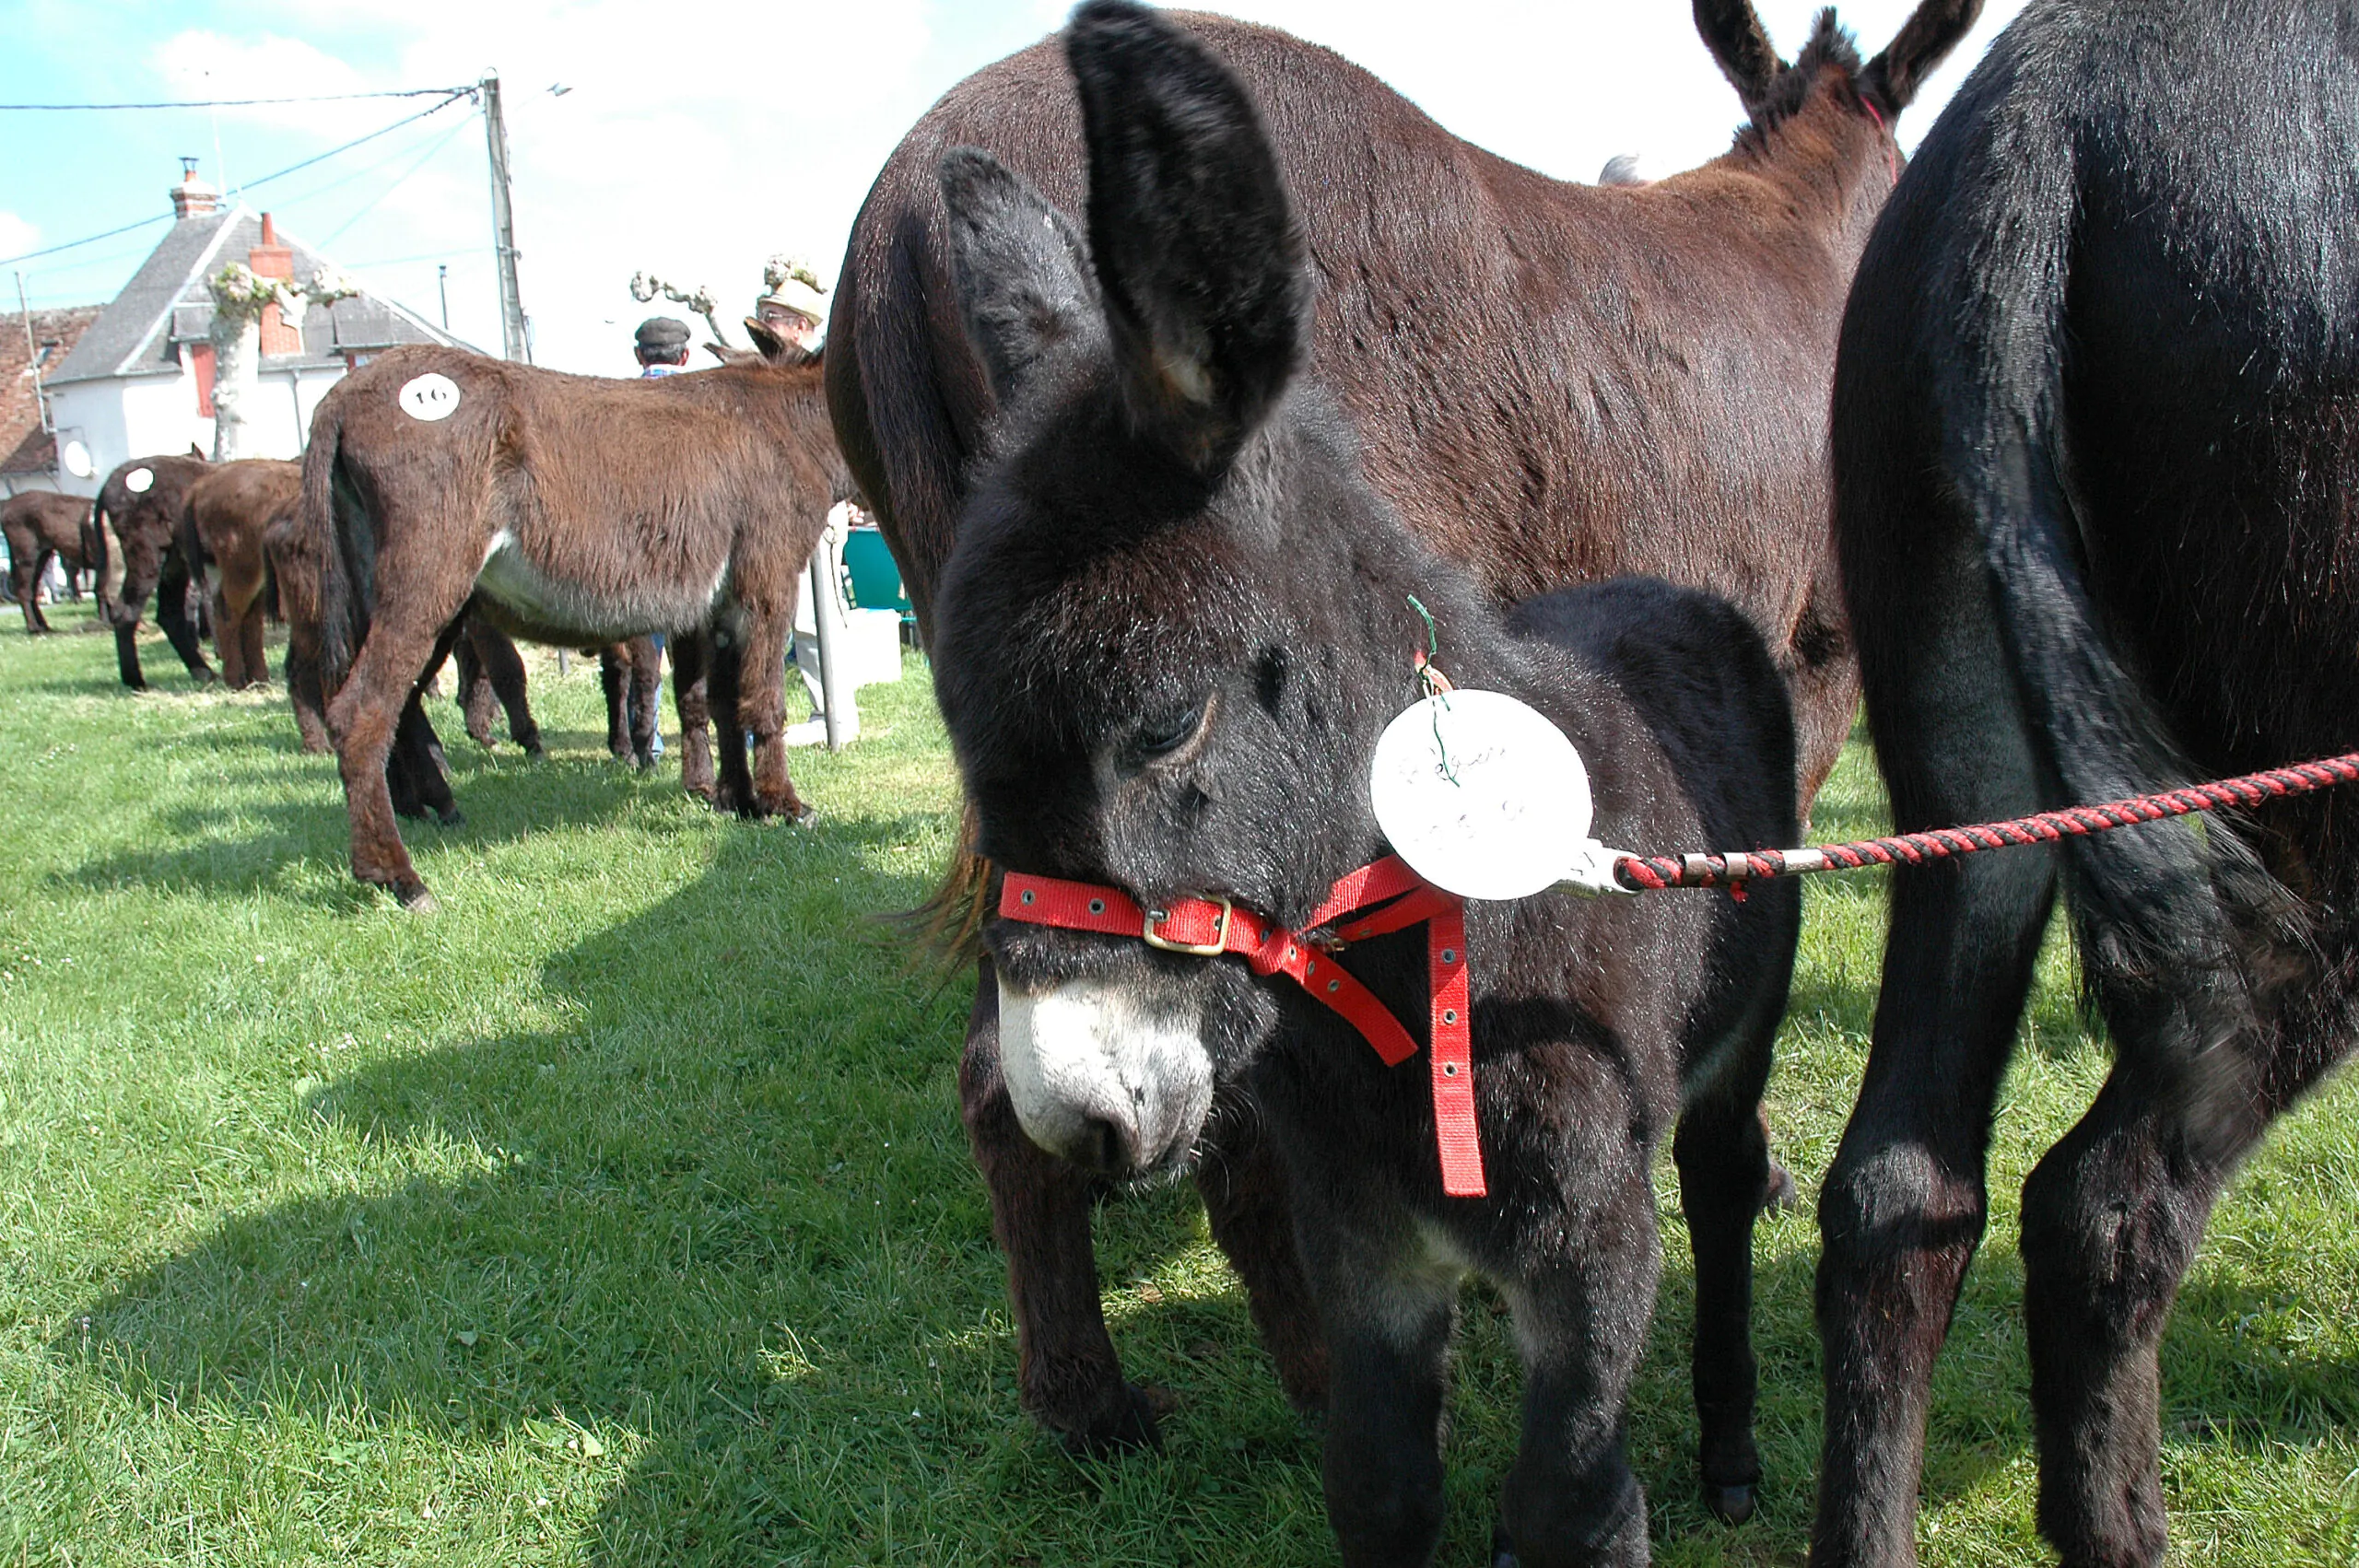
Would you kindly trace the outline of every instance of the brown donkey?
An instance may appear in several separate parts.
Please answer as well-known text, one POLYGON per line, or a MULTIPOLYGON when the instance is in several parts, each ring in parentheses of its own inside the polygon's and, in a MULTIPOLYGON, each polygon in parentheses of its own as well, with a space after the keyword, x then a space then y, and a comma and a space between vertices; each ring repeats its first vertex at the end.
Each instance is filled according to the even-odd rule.
POLYGON ((54 556, 64 568, 70 593, 78 598, 78 575, 87 564, 85 544, 92 505, 87 497, 45 491, 29 491, 0 502, 0 535, 6 539, 11 567, 10 596, 21 605, 29 636, 52 630, 37 602, 41 577, 49 560, 54 556))
POLYGON ((144 456, 120 464, 102 484, 93 505, 90 564, 98 577, 96 598, 101 618, 115 629, 120 678, 130 690, 147 689, 136 646, 136 630, 150 594, 156 599, 158 624, 196 683, 209 684, 217 675, 202 652, 199 633, 186 608, 192 571, 178 546, 178 524, 187 491, 211 466, 193 447, 188 454, 144 456))
POLYGON ((648 381, 567 376, 440 347, 395 349, 339 382, 317 411, 305 462, 300 529, 321 568, 318 609, 323 685, 352 822, 354 874, 417 908, 434 903, 398 838, 384 766, 417 679, 469 601, 506 631, 537 640, 572 646, 675 633, 686 787, 746 816, 811 817, 789 779, 783 740, 783 667, 797 578, 823 530, 828 506, 851 492, 823 405, 820 362, 751 323, 764 359, 648 381), (722 733, 718 783, 702 702, 708 679, 722 733), (749 773, 743 736, 751 731, 756 756, 749 773))
POLYGON ((274 519, 292 514, 300 494, 301 469, 296 462, 251 458, 223 464, 199 477, 188 489, 178 526, 178 550, 193 574, 204 582, 224 684, 239 690, 267 680, 263 640, 270 576, 264 535, 274 519))
MULTIPOLYGON (((1317 292, 1304 347, 1309 371, 1334 390, 1362 444, 1367 478, 1427 545, 1468 568, 1494 602, 1631 572, 1714 590, 1742 608, 1765 635, 1793 697, 1801 747, 1797 797, 1805 809, 1847 738, 1858 689, 1828 532, 1827 409, 1838 321, 1854 264, 1900 168, 1891 125, 1978 12, 1981 0, 1923 0, 1886 51, 1864 64, 1827 12, 1791 64, 1778 57, 1747 0, 1696 0, 1696 21, 1751 120, 1723 158, 1649 185, 1606 188, 1556 182, 1456 139, 1379 80, 1322 48, 1232 19, 1167 13, 1242 82, 1263 117, 1307 242, 1317 292)), ((987 68, 946 94, 902 141, 867 198, 848 249, 830 323, 827 390, 839 436, 926 626, 993 401, 960 316, 936 171, 950 147, 982 146, 1066 212, 1083 210, 1086 172, 1079 111, 1061 45, 1054 39, 987 68)), ((996 991, 984 963, 961 1070, 963 1108, 1009 1260, 1027 1406, 1086 1446, 1155 1439, 1145 1397, 1124 1383, 1097 1305, 1085 1173, 1030 1146, 1013 1117, 998 1060, 996 991)), ((1237 1264, 1292 1395, 1315 1400, 1324 1378, 1287 1251, 1288 1226, 1250 1151, 1224 1146, 1199 1167, 1215 1235, 1237 1264)))

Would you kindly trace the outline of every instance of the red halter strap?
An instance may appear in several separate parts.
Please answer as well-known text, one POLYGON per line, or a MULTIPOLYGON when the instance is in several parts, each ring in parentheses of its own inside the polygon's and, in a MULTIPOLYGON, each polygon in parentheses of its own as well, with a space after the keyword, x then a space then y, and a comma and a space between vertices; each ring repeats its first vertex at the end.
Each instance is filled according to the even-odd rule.
POLYGON ((1414 1056, 1418 1045, 1377 998, 1332 957, 1346 944, 1423 924, 1427 925, 1432 1094, 1444 1192, 1457 1198, 1486 1195, 1473 1101, 1468 965, 1463 899, 1426 884, 1397 857, 1386 857, 1339 879, 1303 929, 1313 931, 1388 899, 1397 901, 1336 929, 1331 938, 1309 939, 1222 899, 1183 898, 1164 910, 1148 911, 1114 887, 1013 873, 1005 875, 998 914, 1019 922, 1137 938, 1166 951, 1205 956, 1237 954, 1260 976, 1285 975, 1352 1024, 1389 1067, 1414 1056))

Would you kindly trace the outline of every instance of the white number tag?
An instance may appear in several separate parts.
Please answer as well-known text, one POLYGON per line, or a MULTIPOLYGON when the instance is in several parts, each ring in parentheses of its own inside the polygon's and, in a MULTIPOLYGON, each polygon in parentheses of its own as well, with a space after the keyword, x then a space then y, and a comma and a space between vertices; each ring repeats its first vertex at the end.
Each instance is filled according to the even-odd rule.
POLYGON ((144 494, 151 488, 154 478, 153 472, 145 466, 133 470, 125 475, 124 482, 126 489, 135 494, 144 494))
POLYGON ((1585 766, 1569 740, 1543 715, 1513 696, 1496 692, 1462 689, 1426 698, 1395 718, 1378 742, 1370 779, 1373 813, 1394 850, 1428 883, 1468 898, 1503 900, 1529 896, 1567 880, 1598 887, 1600 867, 1610 888, 1610 860, 1589 834, 1594 810, 1585 766))
POLYGON ((461 391, 451 379, 440 373, 427 372, 412 379, 402 386, 398 394, 398 403, 403 411, 412 418, 424 422, 436 422, 446 418, 457 409, 461 401, 461 391))

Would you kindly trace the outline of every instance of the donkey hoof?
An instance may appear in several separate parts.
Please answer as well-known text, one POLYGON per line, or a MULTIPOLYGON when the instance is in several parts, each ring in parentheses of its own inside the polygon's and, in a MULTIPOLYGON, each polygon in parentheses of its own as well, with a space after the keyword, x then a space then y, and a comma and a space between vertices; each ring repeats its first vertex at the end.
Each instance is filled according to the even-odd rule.
POLYGON ((465 820, 462 812, 454 805, 445 810, 437 809, 437 823, 443 827, 454 827, 464 825, 465 820))
POLYGON ((1797 1182, 1790 1171, 1773 1158, 1769 1164, 1761 1208, 1764 1212, 1786 1213, 1792 1211, 1799 1203, 1799 1190, 1797 1182))
POLYGON ((805 827, 815 825, 819 815, 815 807, 803 802, 790 815, 789 819, 793 825, 805 827))
MULTIPOLYGON (((1138 1386, 1123 1380, 1102 1408, 1070 1422, 1053 1422, 1066 1449, 1076 1456, 1101 1458, 1144 1451, 1160 1451, 1162 1445, 1156 1397, 1138 1386)), ((1168 1410, 1171 1403, 1168 1393, 1160 1403, 1168 1410)))
POLYGON ((1520 1568, 1520 1561, 1514 1550, 1511 1538, 1503 1523, 1495 1522, 1488 1560, 1490 1568, 1520 1568))
POLYGON ((1750 1484, 1722 1486, 1707 1481, 1703 1485, 1703 1499, 1708 1509, 1721 1523, 1733 1526, 1746 1522, 1754 1515, 1755 1504, 1755 1487, 1750 1484))
POLYGON ((395 890, 400 906, 410 912, 421 914, 432 914, 440 911, 440 902, 422 883, 401 887, 395 890))

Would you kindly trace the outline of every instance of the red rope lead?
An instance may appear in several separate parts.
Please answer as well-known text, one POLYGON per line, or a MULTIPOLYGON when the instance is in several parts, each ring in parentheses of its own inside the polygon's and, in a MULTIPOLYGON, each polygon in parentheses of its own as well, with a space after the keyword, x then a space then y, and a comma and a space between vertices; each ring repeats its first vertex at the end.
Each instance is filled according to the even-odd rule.
POLYGON ((2007 821, 1796 849, 1618 858, 1614 865, 1615 879, 1632 892, 1677 887, 1738 886, 1751 880, 1895 863, 1917 864, 1989 849, 2048 842, 2232 806, 2251 808, 2268 801, 2359 780, 2359 753, 2096 805, 2074 807, 2007 821))

